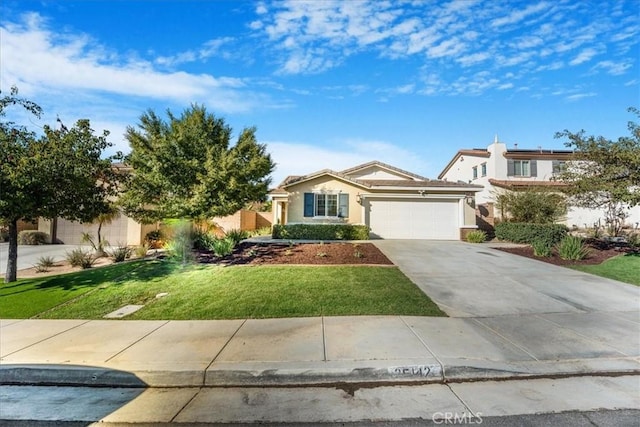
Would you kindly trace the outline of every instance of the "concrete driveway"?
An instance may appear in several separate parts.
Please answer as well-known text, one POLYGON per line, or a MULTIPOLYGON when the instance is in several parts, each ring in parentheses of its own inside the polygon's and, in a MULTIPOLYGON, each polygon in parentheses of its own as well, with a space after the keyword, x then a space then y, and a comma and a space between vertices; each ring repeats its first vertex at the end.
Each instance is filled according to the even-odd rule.
MULTIPOLYGON (((52 257, 55 261, 59 261, 65 259, 66 253, 79 247, 76 245, 42 245, 26 246, 20 245, 18 248, 18 270, 32 267, 39 262, 40 257, 47 256, 52 257)), ((6 273, 8 253, 8 243, 0 243, 0 274, 6 273)), ((84 249, 89 249, 89 247, 84 247, 84 249)))
POLYGON ((378 240, 372 242, 451 317, 483 317, 509 315, 553 313, 616 312, 621 316, 638 321, 640 305, 640 288, 634 286, 511 254, 491 248, 486 244, 470 244, 462 242, 411 240, 378 240))

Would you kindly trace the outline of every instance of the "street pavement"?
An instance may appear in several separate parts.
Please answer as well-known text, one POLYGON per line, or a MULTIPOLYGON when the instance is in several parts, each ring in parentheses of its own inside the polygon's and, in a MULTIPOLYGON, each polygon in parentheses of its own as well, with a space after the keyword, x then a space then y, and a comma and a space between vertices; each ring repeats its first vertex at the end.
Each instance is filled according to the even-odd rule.
MULTIPOLYGON (((67 253, 79 247, 78 245, 68 245, 57 244, 53 245, 19 245, 18 250, 17 269, 20 270, 30 268, 37 264, 41 257, 52 257, 56 261, 60 261, 65 259, 67 253)), ((6 273, 8 253, 8 243, 4 242, 0 244, 0 274, 6 273)), ((82 249, 88 250, 91 248, 86 246, 82 249)))
MULTIPOLYGON (((292 423, 302 407, 312 407, 340 422, 343 407, 345 420, 370 419, 426 418, 439 411, 444 413, 483 412, 489 416, 573 410, 640 409, 640 288, 505 253, 486 246, 457 242, 375 241, 382 251, 452 317, 446 318, 399 316, 329 317, 195 321, 33 320, 0 320, 0 386, 14 406, 0 405, 0 419, 19 419, 20 402, 31 401, 48 385, 57 385, 59 391, 99 386, 117 388, 123 395, 120 408, 133 420, 146 404, 164 418, 153 421, 216 422, 241 422, 246 419, 292 423), (17 389, 31 397, 16 398, 17 389), (339 406, 346 399, 356 406, 339 406)), ((114 408, 90 421, 118 419, 114 408)), ((315 420, 310 412, 306 421, 315 420)))

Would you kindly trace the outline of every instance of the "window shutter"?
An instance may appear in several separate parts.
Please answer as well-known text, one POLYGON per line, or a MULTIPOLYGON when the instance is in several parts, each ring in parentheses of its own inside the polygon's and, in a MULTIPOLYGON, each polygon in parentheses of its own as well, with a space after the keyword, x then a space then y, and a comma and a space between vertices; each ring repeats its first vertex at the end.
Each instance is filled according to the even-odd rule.
POLYGON ((312 217, 315 215, 313 214, 314 208, 314 194, 312 193, 304 193, 304 217, 312 217))
POLYGON ((531 160, 530 163, 530 169, 531 177, 537 177, 537 160, 531 160))
POLYGON ((508 159, 507 162, 507 176, 514 176, 515 174, 515 169, 514 160, 512 159, 508 159))
POLYGON ((345 193, 340 193, 339 196, 339 207, 338 216, 343 218, 347 218, 349 215, 349 194, 345 193))

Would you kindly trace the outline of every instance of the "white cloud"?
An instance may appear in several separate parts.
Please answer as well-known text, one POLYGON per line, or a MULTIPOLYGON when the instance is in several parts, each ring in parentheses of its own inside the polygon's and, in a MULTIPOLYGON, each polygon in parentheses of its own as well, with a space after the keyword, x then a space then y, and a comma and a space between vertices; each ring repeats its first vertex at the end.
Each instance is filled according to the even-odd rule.
POLYGON ((569 62, 569 65, 575 66, 581 64, 590 60, 599 53, 598 52, 597 50, 592 48, 586 48, 581 51, 574 59, 569 62))
POLYGON ((625 73, 628 69, 632 67, 632 64, 626 61, 620 62, 616 62, 607 60, 605 61, 600 61, 594 66, 594 70, 603 69, 609 74, 614 75, 621 75, 625 73))
POLYGON ((570 95, 566 97, 565 96, 565 100, 570 101, 577 101, 586 98, 592 97, 597 95, 598 94, 594 92, 590 92, 588 93, 579 93, 570 95))
POLYGON ((548 3, 543 2, 536 4, 530 5, 524 9, 520 10, 512 11, 509 15, 502 17, 494 19, 491 23, 491 27, 500 27, 506 25, 514 24, 519 22, 528 17, 539 12, 545 11, 549 7, 548 3))
MULTIPOLYGON (((23 24, 7 24, 0 27, 0 38, 2 45, 2 73, 0 77, 0 85, 5 88, 15 84, 22 88, 28 87, 43 92, 63 89, 100 92, 121 95, 126 95, 183 102, 206 102, 208 106, 222 112, 234 112, 250 110, 258 101, 257 96, 244 92, 245 84, 242 79, 231 77, 216 77, 206 74, 191 74, 183 71, 165 72, 157 70, 151 62, 121 58, 83 34, 60 33, 49 30, 39 15, 28 15, 23 24)), ((180 60, 187 60, 196 53, 185 52, 180 60)))

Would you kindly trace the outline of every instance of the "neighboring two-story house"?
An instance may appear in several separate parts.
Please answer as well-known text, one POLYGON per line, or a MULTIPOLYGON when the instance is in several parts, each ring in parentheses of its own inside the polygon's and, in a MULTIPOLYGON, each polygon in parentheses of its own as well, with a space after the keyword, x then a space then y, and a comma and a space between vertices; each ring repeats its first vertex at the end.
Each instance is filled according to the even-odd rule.
MULTIPOLYGON (((507 148, 506 144, 499 142, 496 135, 494 142, 486 148, 465 149, 458 151, 438 176, 439 179, 455 182, 461 181, 477 185, 481 185, 485 188, 476 194, 477 211, 480 222, 486 221, 489 225, 493 225, 494 214, 498 218, 501 213, 494 210, 495 197, 501 191, 507 191, 525 188, 556 188, 560 190, 565 184, 557 180, 557 176, 564 170, 573 153, 569 150, 556 150, 507 148)), ((592 227, 599 220, 604 226, 604 214, 603 210, 570 207, 564 223, 570 227, 576 226, 582 228, 592 227)), ((637 206, 629 211, 628 225, 637 227, 640 220, 640 207, 637 206)))

